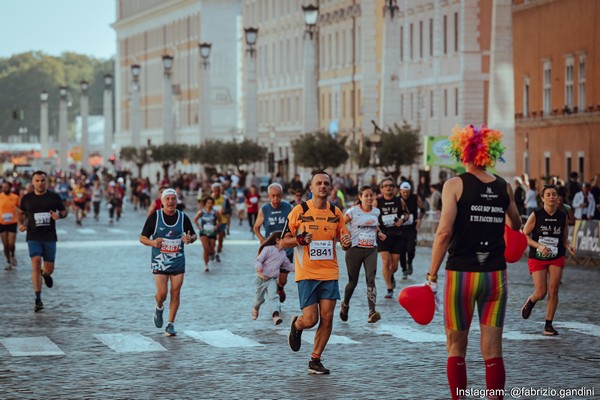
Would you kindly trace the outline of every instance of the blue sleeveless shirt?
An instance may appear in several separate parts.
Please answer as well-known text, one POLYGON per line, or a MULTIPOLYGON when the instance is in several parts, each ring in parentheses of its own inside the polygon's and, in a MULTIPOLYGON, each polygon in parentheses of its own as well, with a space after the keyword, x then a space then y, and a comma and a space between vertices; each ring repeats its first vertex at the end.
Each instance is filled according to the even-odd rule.
POLYGON ((185 264, 184 245, 181 238, 184 234, 184 215, 182 211, 177 210, 177 222, 173 225, 167 225, 163 218, 163 211, 159 209, 157 217, 156 227, 151 239, 159 238, 163 238, 163 242, 160 249, 153 247, 151 255, 151 267, 154 273, 176 274, 185 272, 185 264))
MULTIPOLYGON (((262 209, 264 218, 263 227, 265 231, 265 238, 267 238, 274 232, 283 230, 287 218, 293 207, 291 204, 285 201, 281 201, 280 207, 278 209, 274 209, 270 203, 270 202, 262 206, 262 209)), ((286 249, 286 255, 293 256, 294 248, 286 249)))

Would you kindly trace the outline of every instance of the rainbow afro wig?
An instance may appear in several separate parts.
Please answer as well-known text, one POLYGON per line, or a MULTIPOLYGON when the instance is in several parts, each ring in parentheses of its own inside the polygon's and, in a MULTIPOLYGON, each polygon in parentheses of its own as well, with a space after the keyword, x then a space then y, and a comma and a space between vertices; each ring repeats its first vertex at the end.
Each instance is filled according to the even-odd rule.
POLYGON ((453 129, 453 133, 449 138, 450 144, 447 150, 456 160, 464 164, 471 163, 478 167, 488 168, 494 166, 497 160, 504 162, 502 158, 505 148, 501 143, 502 133, 498 131, 490 129, 483 124, 479 130, 472 125, 469 125, 463 128, 457 126, 453 129))

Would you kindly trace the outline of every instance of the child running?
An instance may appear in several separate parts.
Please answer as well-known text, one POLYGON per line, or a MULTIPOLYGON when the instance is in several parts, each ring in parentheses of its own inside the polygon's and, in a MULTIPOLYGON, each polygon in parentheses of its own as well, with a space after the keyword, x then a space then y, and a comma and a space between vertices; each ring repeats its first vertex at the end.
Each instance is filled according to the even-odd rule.
POLYGON ((294 272, 294 264, 290 262, 286 255, 285 251, 280 245, 282 231, 274 231, 263 243, 259 248, 256 263, 256 276, 255 284, 256 288, 254 306, 251 313, 253 321, 258 318, 260 306, 265 302, 265 295, 268 295, 269 304, 274 324, 278 325, 282 323, 282 318, 280 317, 281 305, 277 291, 277 280, 281 268, 290 272, 294 272))

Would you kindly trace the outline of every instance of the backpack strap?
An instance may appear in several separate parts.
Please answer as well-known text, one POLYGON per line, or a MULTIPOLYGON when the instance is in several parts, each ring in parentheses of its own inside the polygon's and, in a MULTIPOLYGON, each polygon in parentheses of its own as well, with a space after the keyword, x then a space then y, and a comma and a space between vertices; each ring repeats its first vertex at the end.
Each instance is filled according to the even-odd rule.
POLYGON ((301 203, 302 211, 303 209, 303 214, 307 212, 309 208, 307 203, 308 202, 304 201, 301 203))

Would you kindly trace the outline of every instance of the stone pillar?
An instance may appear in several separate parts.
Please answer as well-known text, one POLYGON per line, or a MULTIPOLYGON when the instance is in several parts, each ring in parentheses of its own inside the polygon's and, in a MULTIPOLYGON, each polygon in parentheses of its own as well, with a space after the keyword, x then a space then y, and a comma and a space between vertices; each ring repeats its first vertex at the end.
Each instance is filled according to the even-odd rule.
POLYGON ((59 144, 60 169, 66 172, 69 170, 67 155, 68 147, 67 124, 68 122, 67 107, 67 88, 65 87, 60 88, 61 94, 59 106, 59 130, 58 134, 59 144))
POLYGON ((210 65, 208 61, 202 63, 201 99, 200 122, 200 143, 204 142, 211 134, 211 104, 210 95, 210 65))
POLYGON ((87 169, 90 167, 89 162, 89 98, 87 88, 86 86, 85 90, 82 83, 82 88, 80 110, 82 124, 81 131, 81 150, 82 148, 81 157, 81 168, 87 169))
POLYGON ((318 108, 319 104, 318 91, 318 76, 319 72, 318 63, 318 31, 314 30, 306 30, 304 34, 304 74, 303 97, 303 133, 311 133, 317 131, 319 127, 319 113, 318 108))
POLYGON ((246 122, 245 135, 248 140, 256 141, 258 138, 257 103, 258 94, 257 73, 257 67, 256 69, 257 60, 256 49, 248 49, 246 53, 247 67, 246 74, 247 72, 246 98, 245 119, 246 122))
POLYGON ((400 28, 401 20, 399 14, 399 9, 397 5, 387 3, 384 7, 384 37, 381 94, 381 108, 380 127, 384 129, 391 127, 395 124, 402 125, 402 118, 400 114, 401 107, 400 100, 399 75, 400 51, 400 28))
POLYGON ((41 153, 41 157, 44 158, 49 157, 49 126, 48 103, 48 93, 44 91, 41 95, 41 101, 40 124, 40 135, 41 153))
POLYGON ((108 168, 109 164, 109 159, 112 154, 113 136, 113 123, 112 100, 112 86, 108 84, 105 84, 103 99, 104 128, 104 136, 103 151, 104 167, 108 168))
POLYGON ((140 94, 140 84, 138 78, 134 78, 132 82, 131 91, 131 145, 136 148, 139 148, 141 145, 141 117, 140 94))

